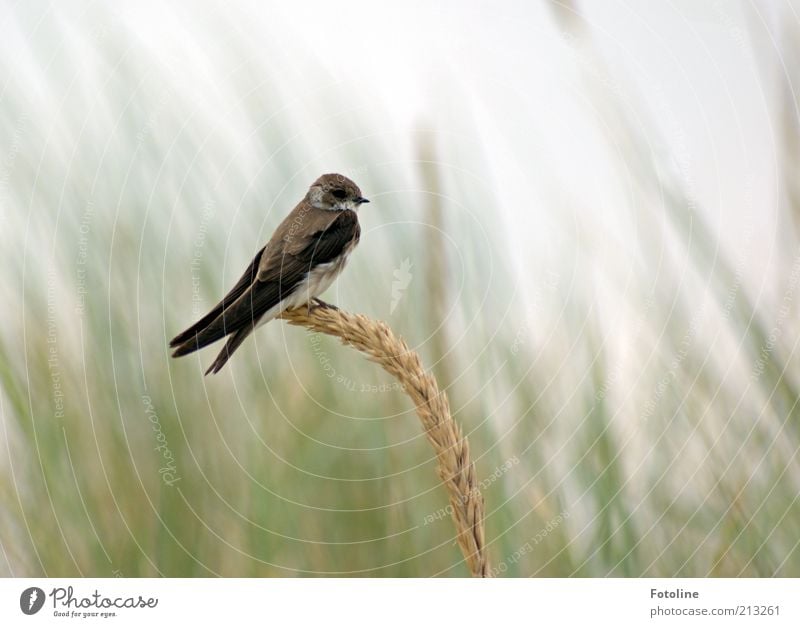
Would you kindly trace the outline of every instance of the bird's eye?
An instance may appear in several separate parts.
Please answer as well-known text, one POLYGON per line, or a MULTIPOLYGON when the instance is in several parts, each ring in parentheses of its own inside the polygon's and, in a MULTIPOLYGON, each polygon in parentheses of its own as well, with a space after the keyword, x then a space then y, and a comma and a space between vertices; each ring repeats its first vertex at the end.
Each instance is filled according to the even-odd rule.
POLYGON ((339 199, 343 199, 347 196, 345 190, 341 189, 336 189, 331 192, 333 196, 339 199))

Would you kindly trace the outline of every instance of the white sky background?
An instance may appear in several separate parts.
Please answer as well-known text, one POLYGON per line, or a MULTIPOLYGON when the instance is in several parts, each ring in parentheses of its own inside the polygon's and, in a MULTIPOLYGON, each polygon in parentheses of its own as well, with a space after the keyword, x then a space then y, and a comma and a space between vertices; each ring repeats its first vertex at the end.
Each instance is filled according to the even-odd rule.
MULTIPOLYGON (((527 385, 529 368, 553 385, 553 407, 580 419, 567 405, 597 387, 592 368, 601 342, 611 376, 631 384, 612 386, 607 404, 627 408, 615 428, 634 430, 643 422, 635 404, 650 399, 652 387, 644 375, 664 376, 688 328, 698 337, 698 360, 712 354, 721 388, 744 391, 753 361, 732 369, 750 329, 724 325, 717 307, 693 326, 689 320, 711 296, 715 267, 703 268, 685 254, 658 199, 637 189, 643 168, 674 169, 720 242, 769 330, 785 287, 794 241, 786 210, 779 111, 785 97, 780 40, 768 35, 799 19, 788 2, 588 1, 579 4, 593 47, 568 42, 569 33, 546 2, 190 2, 0 2, 0 263, 0 277, 29 309, 0 308, 0 315, 25 321, 5 326, 8 336, 43 323, 33 315, 48 299, 58 304, 59 329, 80 329, 84 321, 74 312, 78 223, 93 200, 88 264, 101 289, 92 292, 116 329, 114 360, 135 373, 138 354, 116 347, 135 340, 144 361, 166 367, 165 339, 188 318, 194 255, 201 247, 204 305, 215 301, 317 175, 333 170, 352 175, 373 202, 362 214, 363 242, 329 300, 387 320, 393 271, 407 254, 416 267, 404 316, 416 317, 427 307, 425 207, 417 142, 420 127, 433 132, 443 187, 447 237, 458 294, 446 293, 465 376, 457 385, 498 408, 511 387, 527 385), (641 335, 632 331, 644 293, 655 286, 664 290, 641 335), (516 364, 524 374, 487 381, 486 372, 498 362, 516 364), (47 295, 44 270, 53 251, 62 277, 47 295), (645 141, 645 154, 637 154, 620 127, 626 121, 645 141), (526 350, 514 361, 507 339, 521 336, 526 350), (482 271, 489 261, 493 270, 515 268, 512 279, 482 271), (590 79, 593 72, 608 72, 617 88, 590 79), (558 289, 545 294, 549 271, 557 274, 558 289), (346 288, 357 283, 361 292, 356 303, 346 288), (203 212, 206 199, 215 203, 209 217, 203 212), (207 244, 195 244, 202 227, 207 244)), ((432 324, 398 324, 410 342, 424 343, 432 324)), ((62 355, 82 355, 78 331, 61 335, 62 355)), ((647 456, 649 442, 641 442, 626 458, 630 469, 647 456)), ((508 406, 491 419, 504 428, 520 417, 508 406)), ((566 441, 574 423, 563 419, 552 438, 566 441)), ((795 316, 789 316, 781 341, 791 346, 795 316)), ((723 433, 730 413, 723 402, 717 415, 723 433)), ((265 346, 276 347, 276 332, 260 335, 265 346)), ((748 404, 746 422, 758 411, 748 404)), ((86 341, 105 339, 100 331, 86 341)))
MULTIPOLYGON (((232 145, 243 146, 236 165, 257 172, 265 163, 248 158, 247 148, 261 131, 247 112, 249 87, 240 69, 253 63, 252 89, 275 89, 283 106, 259 119, 266 126, 286 115, 302 129, 296 141, 319 169, 344 169, 334 158, 337 143, 362 139, 345 135, 327 106, 333 100, 351 107, 350 111, 398 162, 394 177, 386 166, 381 172, 400 188, 414 181, 414 130, 421 125, 437 129, 441 162, 459 168, 481 167, 474 172, 497 203, 469 209, 502 220, 523 286, 533 265, 560 265, 563 254, 597 255, 598 268, 626 267, 635 262, 637 221, 642 210, 628 189, 636 166, 616 143, 617 132, 596 92, 591 92, 562 38, 561 28, 546 2, 408 2, 392 4, 372 2, 241 3, 230 6, 190 2, 176 4, 146 3, 100 3, 6 4, 0 14, 4 93, 21 93, 30 105, 30 123, 51 134, 45 160, 82 158, 72 145, 78 123, 102 135, 117 122, 98 107, 89 122, 62 104, 78 90, 101 97, 115 86, 98 82, 107 72, 96 52, 113 42, 141 61, 143 89, 144 106, 157 111, 165 104, 144 89, 152 76, 171 91, 166 106, 197 125, 204 119, 232 145), (231 43, 244 45, 250 56, 230 54, 231 43), (596 246, 583 247, 583 230, 593 234, 596 246), (472 160, 464 159, 463 144, 473 147, 472 160)), ((779 77, 767 70, 779 60, 758 22, 774 22, 788 11, 784 2, 762 2, 753 7, 735 2, 581 2, 580 6, 603 62, 619 83, 654 153, 680 156, 697 202, 731 255, 744 236, 750 237, 755 250, 744 279, 755 292, 780 262, 770 256, 782 228, 777 219, 776 173, 781 156, 775 141, 775 99, 779 77), (760 60, 753 60, 753 40, 760 60)), ((366 153, 349 167, 369 166, 373 156, 366 153)), ((781 288, 773 284, 766 289, 775 297, 781 288)))
MULTIPOLYGON (((209 100, 231 98, 219 81, 231 68, 214 56, 224 52, 224 40, 206 41, 201 34, 227 15, 229 27, 249 42, 258 57, 260 40, 266 42, 264 57, 280 49, 281 59, 263 58, 293 114, 311 121, 306 139, 313 146, 315 132, 326 133, 324 123, 317 129, 312 92, 330 87, 374 124, 376 133, 411 134, 422 119, 446 134, 453 107, 474 120, 474 138, 480 145, 503 217, 516 225, 509 232, 524 239, 511 249, 529 252, 531 234, 540 233, 544 242, 553 239, 547 227, 554 213, 570 209, 553 206, 559 182, 568 187, 574 205, 595 206, 608 215, 603 220, 612 231, 619 225, 617 211, 633 211, 602 136, 612 133, 588 97, 564 48, 550 8, 544 3, 445 2, 441 3, 309 2, 280 4, 267 11, 260 2, 243 9, 209 10, 192 3, 173 13, 157 4, 129 9, 128 23, 145 44, 165 59, 174 53, 185 91, 201 89, 209 100), (205 75, 209 85, 198 87, 197 76, 205 75)), ((648 135, 655 148, 684 155, 698 203, 723 241, 736 242, 748 214, 752 220, 753 238, 765 259, 777 236, 775 182, 779 150, 774 143, 774 84, 764 84, 765 73, 752 58, 750 20, 772 19, 780 2, 757 3, 758 11, 736 2, 608 2, 582 2, 580 6, 613 76, 641 96, 631 107, 651 106, 644 119, 658 123, 661 133, 648 135)), ((409 144, 396 146, 399 160, 412 158, 409 144)), ((752 267, 751 282, 762 279, 765 268, 752 267)), ((767 60, 777 61, 773 51, 761 51, 767 60)))

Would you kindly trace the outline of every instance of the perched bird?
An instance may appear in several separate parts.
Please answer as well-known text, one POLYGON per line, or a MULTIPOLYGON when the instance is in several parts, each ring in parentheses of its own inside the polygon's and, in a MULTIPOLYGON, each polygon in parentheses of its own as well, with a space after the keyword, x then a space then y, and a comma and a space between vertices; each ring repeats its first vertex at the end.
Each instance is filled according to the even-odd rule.
POLYGON ((258 253, 232 290, 205 316, 171 340, 170 347, 174 348, 173 357, 187 355, 224 337, 230 336, 226 344, 206 373, 217 373, 243 341, 255 328, 275 318, 285 310, 312 303, 327 306, 315 298, 326 290, 343 269, 351 252, 359 241, 360 229, 356 212, 361 204, 369 202, 354 182, 340 174, 324 174, 313 183, 305 197, 280 224, 269 241, 258 253))

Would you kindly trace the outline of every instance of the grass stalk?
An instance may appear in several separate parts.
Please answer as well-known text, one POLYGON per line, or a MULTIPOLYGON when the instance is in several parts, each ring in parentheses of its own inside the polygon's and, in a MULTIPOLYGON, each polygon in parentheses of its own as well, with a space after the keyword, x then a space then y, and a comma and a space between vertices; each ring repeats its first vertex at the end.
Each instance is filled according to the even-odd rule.
POLYGON ((489 577, 484 527, 484 501, 479 489, 474 466, 470 459, 468 441, 452 418, 446 394, 440 390, 434 377, 425 371, 418 354, 410 350, 404 340, 396 336, 386 323, 343 311, 330 306, 317 306, 310 308, 303 307, 284 312, 281 317, 289 323, 338 338, 345 345, 355 348, 396 378, 405 392, 414 403, 426 435, 436 454, 438 473, 448 492, 458 543, 472 575, 476 577, 489 577))

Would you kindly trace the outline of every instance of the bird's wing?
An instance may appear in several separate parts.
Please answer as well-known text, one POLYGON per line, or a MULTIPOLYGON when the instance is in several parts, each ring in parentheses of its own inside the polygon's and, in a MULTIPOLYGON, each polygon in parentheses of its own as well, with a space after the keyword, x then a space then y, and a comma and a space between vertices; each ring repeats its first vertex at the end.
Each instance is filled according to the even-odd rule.
POLYGON ((305 235, 287 234, 283 236, 281 246, 270 246, 272 254, 262 257, 256 280, 266 282, 281 280, 286 287, 292 283, 292 278, 298 275, 302 278, 317 265, 330 262, 342 254, 348 245, 357 243, 360 235, 360 229, 356 213, 350 210, 331 212, 323 210, 317 213, 314 223, 305 235))
POLYGON ((319 264, 328 263, 336 259, 348 248, 356 245, 360 237, 360 229, 356 212, 349 210, 340 212, 328 227, 316 233, 302 250, 299 251, 294 255, 308 266, 308 270, 319 264))
POLYGON ((257 271, 264 252, 267 247, 265 245, 256 255, 249 266, 235 285, 223 299, 210 311, 193 325, 173 338, 170 342, 170 347, 174 348, 194 338, 197 333, 201 331, 217 318, 221 314, 223 310, 241 296, 244 292, 256 279, 257 271))
POLYGON ((175 351, 172 356, 180 356, 197 350, 227 335, 246 329, 248 334, 266 312, 291 295, 301 285, 311 269, 317 266, 334 260, 359 238, 360 232, 356 214, 351 211, 343 211, 333 215, 332 219, 321 224, 321 228, 293 239, 282 246, 267 245, 267 254, 262 256, 256 278, 235 301, 225 306, 220 314, 175 351))

